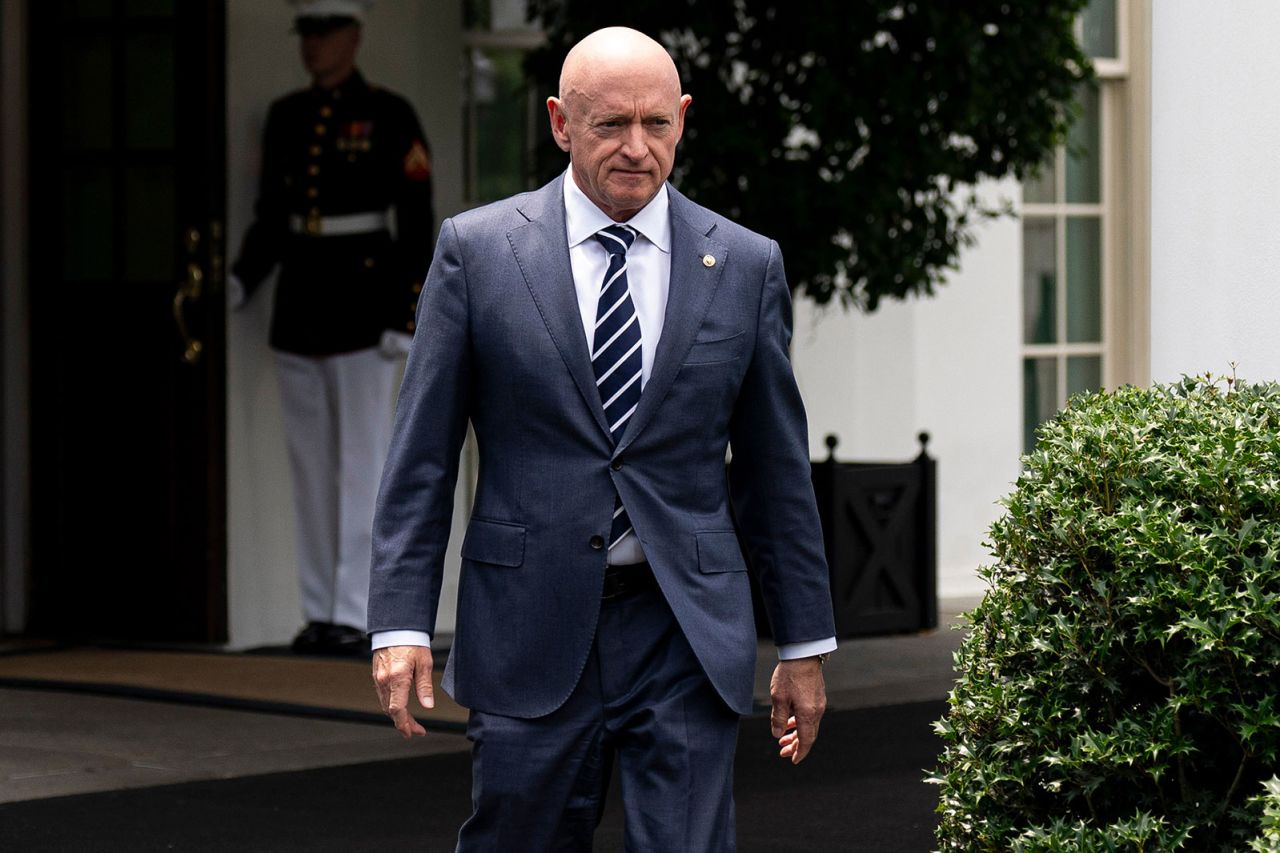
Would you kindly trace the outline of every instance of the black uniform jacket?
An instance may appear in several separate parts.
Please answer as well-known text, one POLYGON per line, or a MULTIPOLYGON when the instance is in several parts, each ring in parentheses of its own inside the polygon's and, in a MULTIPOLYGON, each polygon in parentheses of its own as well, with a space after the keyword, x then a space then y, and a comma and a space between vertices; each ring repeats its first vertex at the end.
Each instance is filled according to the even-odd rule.
POLYGON ((314 87, 287 95, 271 105, 266 123, 260 189, 253 221, 232 270, 250 296, 278 262, 281 266, 270 335, 272 348, 302 355, 325 356, 376 346, 384 329, 412 332, 417 298, 431 258, 434 229, 430 152, 413 108, 400 96, 370 84, 358 72, 332 91, 314 87), (323 234, 324 222, 349 215, 392 212, 394 232, 385 228, 353 234, 323 234))

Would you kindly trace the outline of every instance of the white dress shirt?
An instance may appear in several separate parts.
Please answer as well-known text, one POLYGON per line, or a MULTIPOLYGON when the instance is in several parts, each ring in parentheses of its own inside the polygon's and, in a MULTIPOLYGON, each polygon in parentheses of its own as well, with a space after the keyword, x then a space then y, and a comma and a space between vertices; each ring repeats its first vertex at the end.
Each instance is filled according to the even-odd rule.
MULTIPOLYGON (((627 253, 627 281, 641 331, 642 389, 649 379, 658 343, 662 333, 669 288, 671 261, 671 227, 667 186, 665 182, 653 199, 625 223, 639 234, 627 253)), ((600 230, 616 223, 590 200, 576 184, 569 168, 563 181, 567 236, 572 274, 588 350, 592 349, 599 296, 608 265, 608 252, 593 236, 600 230)), ((610 548, 607 560, 612 566, 643 562, 645 557, 638 538, 630 532, 610 548)), ((779 645, 778 656, 783 660, 813 656, 835 650, 837 643, 833 637, 824 640, 779 645)), ((373 649, 396 645, 430 645, 430 635, 417 631, 385 631, 372 634, 373 649)))

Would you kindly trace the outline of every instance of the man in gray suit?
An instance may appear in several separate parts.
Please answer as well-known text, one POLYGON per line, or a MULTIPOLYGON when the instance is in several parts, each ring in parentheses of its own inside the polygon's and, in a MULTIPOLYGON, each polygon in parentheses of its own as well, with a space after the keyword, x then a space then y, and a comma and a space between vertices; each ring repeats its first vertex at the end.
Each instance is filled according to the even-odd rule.
POLYGON ((432 707, 430 635, 433 631, 461 446, 470 421, 480 453, 479 482, 465 540, 456 629, 442 686, 471 711, 474 813, 461 829, 458 850, 589 850, 615 759, 621 779, 629 851, 726 851, 735 849, 731 774, 739 714, 750 712, 756 643, 745 553, 759 579, 780 653, 772 684, 772 724, 781 757, 799 763, 812 746, 826 702, 820 663, 835 646, 827 570, 810 477, 805 417, 789 362, 790 298, 777 245, 693 203, 667 184, 690 96, 682 93, 676 67, 659 44, 632 29, 610 28, 585 37, 565 59, 558 96, 547 100, 552 134, 571 159, 567 173, 543 188, 445 221, 422 297, 377 507, 369 621, 375 653, 374 676, 382 706, 406 737, 426 733, 407 711, 410 692, 432 707))

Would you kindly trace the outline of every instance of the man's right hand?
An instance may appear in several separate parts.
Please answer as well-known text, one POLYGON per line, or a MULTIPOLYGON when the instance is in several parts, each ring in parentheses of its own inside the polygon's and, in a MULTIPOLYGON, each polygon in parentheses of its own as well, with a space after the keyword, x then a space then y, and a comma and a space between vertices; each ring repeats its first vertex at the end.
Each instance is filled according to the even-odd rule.
POLYGON ((434 709, 433 685, 432 681, 433 661, 430 649, 424 646, 393 646, 376 650, 372 662, 372 673, 382 710, 392 719, 398 731, 406 738, 425 735, 426 731, 411 715, 408 708, 411 686, 423 708, 434 709))

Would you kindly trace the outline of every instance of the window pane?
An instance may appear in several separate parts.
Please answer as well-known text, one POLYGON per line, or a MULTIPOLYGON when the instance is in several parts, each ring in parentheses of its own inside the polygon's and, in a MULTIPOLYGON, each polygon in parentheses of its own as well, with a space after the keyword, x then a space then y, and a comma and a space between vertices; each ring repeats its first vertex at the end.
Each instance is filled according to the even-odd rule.
POLYGON ((1035 431, 1038 425, 1052 417, 1059 408, 1056 361, 1053 357, 1024 359, 1024 451, 1029 452, 1035 448, 1035 431))
POLYGON ((1092 0, 1082 15, 1082 46, 1086 54, 1095 58, 1117 58, 1117 0, 1092 0))
POLYGON ((1026 217, 1023 224, 1023 297, 1024 343, 1052 343, 1056 341, 1056 245, 1055 222, 1052 218, 1026 217))
POLYGON ((114 266, 114 197, 111 171, 108 167, 90 166, 71 166, 62 171, 61 181, 62 225, 60 260, 62 267, 62 278, 66 281, 104 280, 112 278, 114 266))
POLYGON ((125 10, 127 15, 138 17, 171 17, 174 13, 174 0, 127 0, 125 10))
POLYGON ((112 134, 112 50, 109 36, 68 37, 62 44, 60 93, 61 133, 64 146, 71 149, 104 149, 110 147, 112 134))
POLYGON ((1102 329, 1101 248, 1101 230, 1099 217, 1068 217, 1066 224, 1067 336, 1070 343, 1100 342, 1102 329))
POLYGON ((470 107, 473 112, 474 139, 470 143, 475 165, 475 183, 470 197, 477 201, 489 201, 508 196, 526 189, 526 163, 528 147, 528 101, 522 65, 524 53, 518 50, 476 49, 471 52, 470 107))
POLYGON ((1101 388, 1101 356, 1073 356, 1068 358, 1066 366, 1067 376, 1067 396, 1096 391, 1101 388))
POLYGON ((1055 178, 1055 159, 1052 155, 1045 163, 1041 165, 1039 173, 1036 177, 1028 179, 1023 185, 1023 197, 1024 203, 1054 203, 1056 199, 1055 178))
POLYGON ((1069 131, 1066 161, 1066 200, 1070 203, 1098 203, 1101 198, 1100 135, 1099 92, 1095 89, 1087 87, 1078 94, 1082 110, 1069 131))
POLYGON ((463 14, 464 28, 470 30, 493 31, 508 31, 536 30, 538 25, 527 22, 528 0, 463 0, 463 14))
POLYGON ((175 234, 177 215, 176 209, 174 171, 171 166, 138 166, 129 168, 126 175, 125 194, 125 275, 130 282, 148 282, 173 280, 176 276, 175 234))
POLYGON ((127 143, 131 148, 154 149, 172 148, 174 144, 176 103, 174 86, 175 72, 174 37, 170 34, 138 34, 128 36, 126 58, 127 113, 126 118, 127 143))
POLYGON ((466 30, 491 30, 491 12, 489 0, 463 0, 463 25, 466 30))
POLYGON ((528 0, 489 0, 492 18, 492 29, 496 31, 528 30, 534 27, 526 21, 528 0))
POLYGON ((111 0, 65 0, 59 6, 61 17, 68 20, 87 20, 109 18, 111 14, 111 0))

